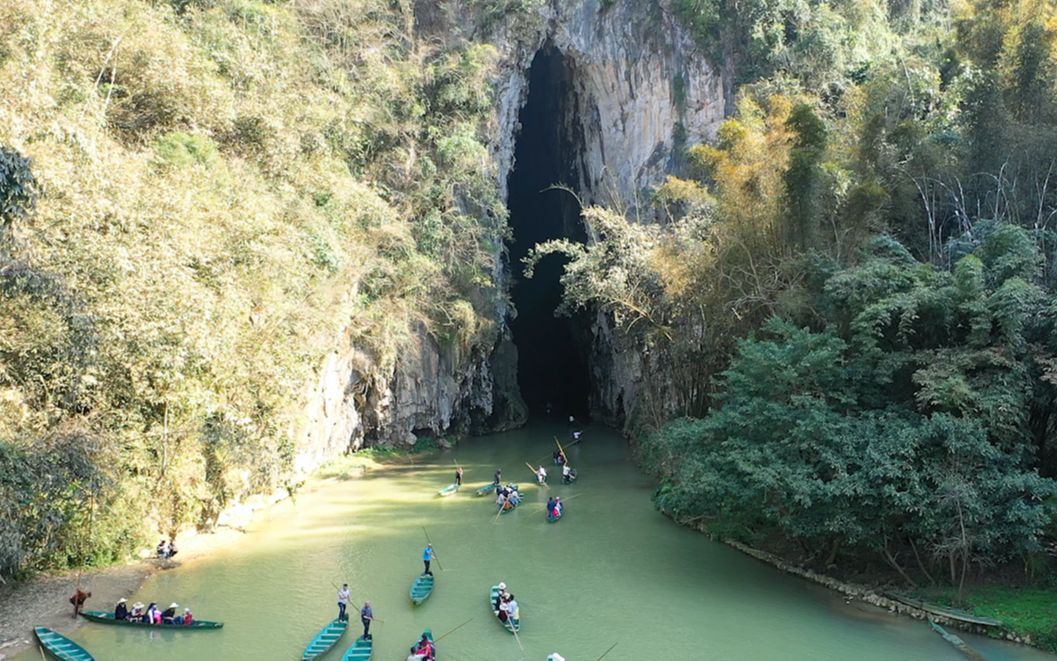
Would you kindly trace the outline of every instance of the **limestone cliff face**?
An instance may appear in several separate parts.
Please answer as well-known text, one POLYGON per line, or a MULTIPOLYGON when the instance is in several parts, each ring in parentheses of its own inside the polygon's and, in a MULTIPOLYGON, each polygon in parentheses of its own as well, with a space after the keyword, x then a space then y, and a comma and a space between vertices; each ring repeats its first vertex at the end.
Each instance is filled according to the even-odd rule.
MULTIPOLYGON (((561 55, 554 93, 560 94, 561 149, 571 166, 570 181, 586 204, 619 205, 633 213, 652 188, 673 169, 684 146, 713 136, 724 115, 723 81, 713 66, 694 47, 690 37, 661 0, 553 0, 527 12, 512 14, 480 35, 458 8, 423 0, 416 3, 416 28, 421 38, 435 41, 466 39, 489 41, 501 54, 495 81, 496 106, 490 147, 504 196, 519 134, 518 116, 528 97, 529 69, 539 49, 551 49, 561 55)), ((442 347, 421 329, 393 371, 382 370, 345 338, 320 368, 318 381, 311 387, 303 427, 297 431, 299 470, 307 472, 332 456, 371 442, 414 443, 415 433, 437 435, 459 431, 497 430, 523 424, 527 415, 516 386, 517 353, 506 325, 508 310, 500 305, 495 312, 499 330, 495 342, 460 356, 442 347)), ((625 421, 639 398, 642 364, 640 355, 602 314, 589 325, 593 415, 616 425, 625 421)), ((506 288, 508 272, 498 254, 495 281, 506 288)))
MULTIPOLYGON (((494 42, 504 55, 497 87, 497 139, 492 146, 503 186, 513 165, 515 143, 519 130, 518 113, 527 100, 528 69, 540 48, 551 48, 560 53, 564 66, 556 92, 561 95, 562 148, 573 167, 571 182, 585 204, 616 205, 634 216, 657 184, 675 167, 685 146, 713 137, 725 115, 724 83, 720 72, 695 47, 691 37, 668 9, 667 3, 629 0, 602 3, 597 0, 555 1, 541 10, 539 20, 529 28, 510 26, 498 33, 494 42)), ((625 422, 637 404, 642 378, 641 357, 633 345, 616 330, 606 316, 597 314, 590 328, 591 407, 593 415, 617 426, 625 422)))

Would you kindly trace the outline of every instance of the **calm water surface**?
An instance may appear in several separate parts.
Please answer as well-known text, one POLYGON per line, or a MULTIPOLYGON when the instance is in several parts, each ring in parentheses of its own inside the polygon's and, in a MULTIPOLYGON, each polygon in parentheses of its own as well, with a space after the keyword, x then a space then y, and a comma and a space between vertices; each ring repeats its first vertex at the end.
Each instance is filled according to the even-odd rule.
MULTIPOLYGON (((428 626, 439 636, 470 620, 438 643, 441 661, 542 660, 557 650, 569 661, 594 661, 616 642, 606 661, 733 659, 891 660, 963 658, 922 623, 847 606, 831 593, 786 575, 674 524, 654 510, 649 497, 654 485, 634 468, 625 442, 613 431, 592 427, 568 454, 581 476, 579 484, 548 488, 568 499, 567 514, 558 524, 547 524, 543 511, 548 492, 526 487, 526 503, 497 521, 491 497, 474 497, 472 489, 490 480, 495 467, 527 486, 532 480, 525 462, 545 461, 555 483, 550 456, 554 435, 568 436, 565 425, 536 424, 523 430, 467 440, 456 449, 421 461, 387 466, 363 479, 327 483, 273 510, 246 533, 243 545, 153 576, 129 601, 190 604, 199 618, 225 620, 224 630, 183 634, 87 624, 71 636, 102 660, 295 660, 322 625, 336 615, 333 583, 350 582, 355 603, 370 600, 381 623, 374 624, 375 659, 404 660, 409 644, 428 626), (521 645, 493 619, 486 600, 489 586, 505 580, 521 603, 521 645), (411 607, 407 590, 421 566, 425 527, 433 539, 443 570, 434 565, 437 588, 423 606, 411 607), (452 498, 438 498, 435 491, 452 481, 452 458, 464 465, 466 487, 452 498)), ((990 659, 1055 659, 1026 648, 971 637, 970 642, 990 659)), ((360 631, 354 614, 350 631, 323 661, 338 661, 360 631)))

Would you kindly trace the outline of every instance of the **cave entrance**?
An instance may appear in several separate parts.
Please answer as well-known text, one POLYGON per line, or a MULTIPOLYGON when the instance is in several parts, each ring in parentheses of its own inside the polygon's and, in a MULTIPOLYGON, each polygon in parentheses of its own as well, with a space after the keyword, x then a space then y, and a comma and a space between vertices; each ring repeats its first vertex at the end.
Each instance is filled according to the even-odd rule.
POLYGON ((523 277, 523 259, 535 244, 558 238, 585 241, 578 201, 570 192, 549 188, 560 183, 570 185, 577 180, 575 166, 580 147, 566 127, 577 123, 565 121, 571 109, 570 71, 560 52, 551 46, 545 46, 535 56, 529 72, 529 91, 527 101, 519 116, 521 127, 515 147, 515 164, 508 180, 510 224, 514 235, 508 247, 513 278, 512 298, 518 314, 510 323, 514 341, 518 348, 518 379, 520 390, 532 414, 544 414, 550 409, 555 415, 585 417, 588 412, 587 328, 583 318, 557 317, 555 312, 562 298, 561 272, 566 259, 554 254, 538 263, 533 279, 523 277))

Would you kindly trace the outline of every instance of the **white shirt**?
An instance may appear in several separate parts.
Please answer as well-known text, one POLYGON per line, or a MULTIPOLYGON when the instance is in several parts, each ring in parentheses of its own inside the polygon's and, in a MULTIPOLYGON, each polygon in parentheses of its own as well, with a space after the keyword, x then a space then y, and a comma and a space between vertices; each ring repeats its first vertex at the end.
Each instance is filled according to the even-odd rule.
POLYGON ((547 474, 544 468, 540 467, 537 474, 542 478, 545 478, 547 474))
POLYGON ((571 471, 571 470, 570 466, 567 464, 563 466, 563 475, 569 475, 571 471))
POLYGON ((518 619, 518 605, 516 600, 511 600, 505 604, 507 612, 510 618, 518 619))
POLYGON ((350 595, 350 591, 346 588, 342 588, 338 590, 337 598, 338 596, 338 603, 347 604, 350 595))

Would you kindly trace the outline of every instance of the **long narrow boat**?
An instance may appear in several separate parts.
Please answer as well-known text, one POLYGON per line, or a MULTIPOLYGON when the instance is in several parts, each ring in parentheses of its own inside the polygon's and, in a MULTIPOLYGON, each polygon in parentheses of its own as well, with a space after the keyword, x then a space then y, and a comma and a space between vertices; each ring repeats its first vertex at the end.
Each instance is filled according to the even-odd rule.
POLYGON ((193 630, 212 630, 224 627, 223 622, 219 622, 204 620, 195 620, 188 625, 170 623, 156 624, 147 623, 139 620, 117 620, 112 612, 100 611, 82 611, 80 615, 90 621, 104 624, 159 629, 157 628, 195 631, 193 630))
POLYGON ((973 661, 986 661, 985 657, 976 650, 970 646, 962 639, 958 636, 949 632, 930 618, 929 623, 932 629, 951 645, 965 656, 973 661))
POLYGON ((932 614, 967 623, 991 627, 1002 627, 1002 622, 996 619, 984 616, 979 616, 957 609, 949 608, 926 602, 920 599, 896 592, 889 592, 884 595, 899 602, 921 609, 932 614))
MULTIPOLYGON (((434 642, 434 640, 431 629, 426 628, 422 634, 432 642, 434 642)), ((420 639, 416 639, 411 648, 412 654, 417 647, 420 639)), ((435 643, 434 644, 435 657, 439 660, 439 653, 436 653, 437 649, 435 643)))
POLYGON ((335 619, 324 627, 313 639, 305 649, 302 657, 302 661, 310 661, 320 656, 333 647, 342 636, 348 627, 348 621, 344 620, 335 619))
MULTIPOLYGON (((489 605, 497 620, 501 622, 507 630, 512 633, 520 631, 520 621, 519 617, 509 618, 506 621, 498 620, 499 611, 495 607, 496 600, 499 594, 500 589, 498 585, 495 585, 490 588, 489 605)), ((519 612, 514 615, 519 615, 519 612)))
POLYGON ((343 657, 343 661, 367 661, 371 658, 373 647, 373 639, 368 639, 361 636, 355 642, 346 652, 343 657))
POLYGON ((459 485, 455 483, 449 485, 438 491, 438 496, 444 497, 452 495, 456 493, 459 489, 459 485))
POLYGON ((429 597, 433 590, 434 586, 434 577, 431 575, 423 574, 416 577, 410 589, 410 597, 412 602, 417 605, 422 603, 429 597))
POLYGON ((35 627, 34 631, 42 646, 55 657, 64 661, 94 661, 94 657, 83 648, 76 643, 62 635, 46 627, 35 627))
POLYGON ((495 491, 497 485, 494 483, 493 483, 480 487, 474 491, 477 496, 482 496, 486 495, 495 491))

